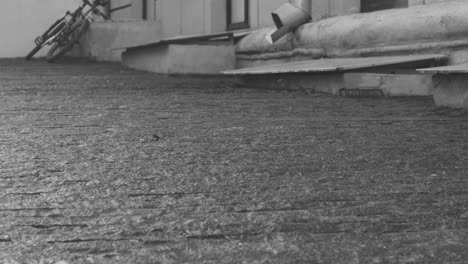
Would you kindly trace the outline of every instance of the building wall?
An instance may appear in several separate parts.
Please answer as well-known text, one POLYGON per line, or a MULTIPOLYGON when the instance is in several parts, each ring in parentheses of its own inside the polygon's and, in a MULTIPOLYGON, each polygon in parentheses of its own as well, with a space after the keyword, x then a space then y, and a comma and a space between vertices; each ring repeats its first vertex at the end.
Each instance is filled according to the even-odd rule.
MULTIPOLYGON (((77 7, 81 1, 79 0, 1 0, 0 17, 0 31, 2 35, 0 38, 0 57, 24 57, 34 46, 34 39, 41 34, 57 19, 65 14, 66 10, 71 10, 77 7)), ((46 51, 45 49, 38 54, 43 55, 46 51)))
MULTIPOLYGON (((146 0, 147 10, 147 20, 155 21, 162 24, 164 37, 198 34, 205 34, 226 31, 226 0, 146 0)), ((312 8, 311 12, 314 21, 333 16, 350 14, 360 12, 360 0, 312 0, 312 8)), ((288 0, 249 0, 249 20, 250 28, 259 28, 272 25, 271 13, 283 4, 288 2, 288 0)), ((130 10, 125 10, 117 12, 113 17, 114 20, 141 20, 142 16, 143 0, 112 0, 115 6, 131 1, 133 5, 130 10)))
MULTIPOLYGON (((201 34, 205 34, 226 31, 226 0, 158 0, 159 9, 160 13, 155 12, 156 16, 163 25, 165 37, 182 35, 201 34)), ((312 0, 312 12, 314 21, 327 17, 354 13, 358 13, 360 9, 360 0, 312 0)), ((288 0, 249 0, 249 20, 250 28, 257 28, 274 25, 270 14, 283 4, 288 2, 288 0)), ((133 10, 134 18, 141 19, 142 0, 133 0, 133 10)), ((148 0, 148 8, 154 0, 148 0)))
MULTIPOLYGON (((159 20, 157 19, 162 25, 164 38, 185 35, 207 34, 225 31, 227 26, 226 23, 226 1, 218 0, 158 0, 160 8, 159 20)), ((133 0, 137 2, 141 0, 133 0)))
MULTIPOLYGON (((149 22, 161 23, 162 29, 162 37, 166 38, 183 35, 204 34, 208 34, 214 32, 224 31, 226 27, 225 16, 225 10, 226 6, 225 1, 215 0, 146 0, 146 21, 149 22)), ((129 10, 117 12, 111 16, 114 21, 137 20, 143 20, 143 0, 113 0, 114 2, 120 2, 131 1, 132 6, 129 10)), ((115 3, 112 5, 118 5, 115 3)))
MULTIPOLYGON (((134 8, 131 7, 123 9, 113 12, 110 17, 114 20, 118 21, 133 20, 137 20, 137 19, 133 14, 133 9, 134 8)), ((123 6, 127 4, 131 4, 133 0, 112 0, 110 8, 115 8, 123 6)))
POLYGON ((251 0, 251 6, 253 7, 251 10, 252 24, 250 25, 254 28, 268 26, 274 24, 271 17, 271 13, 275 11, 279 7, 283 4, 289 2, 286 0, 251 0))

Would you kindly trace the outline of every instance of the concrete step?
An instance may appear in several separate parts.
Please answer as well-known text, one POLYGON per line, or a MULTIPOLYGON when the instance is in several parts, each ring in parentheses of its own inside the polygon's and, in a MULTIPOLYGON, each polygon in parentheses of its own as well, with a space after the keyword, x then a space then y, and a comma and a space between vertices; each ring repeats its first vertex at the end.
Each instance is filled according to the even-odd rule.
POLYGON ((260 75, 248 75, 242 76, 243 85, 252 87, 256 87, 266 89, 293 90, 302 90, 308 92, 318 92, 344 96, 385 96, 389 97, 396 96, 431 96, 434 87, 431 76, 414 73, 409 74, 373 73, 356 72, 354 73, 332 72, 312 74, 310 73, 290 74, 260 75))
POLYGON ((375 73, 345 73, 343 77, 344 79, 344 89, 352 90, 371 91, 380 91, 385 96, 429 96, 432 94, 433 84, 431 76, 416 74, 397 74, 375 73))
POLYGON ((447 57, 442 54, 417 54, 404 56, 387 56, 344 58, 333 58, 288 62, 271 65, 264 65, 227 71, 222 73, 242 77, 246 84, 267 88, 275 88, 291 90, 301 89, 338 95, 352 95, 356 96, 373 94, 387 96, 431 96, 432 79, 416 72, 417 68, 445 65, 447 57))
POLYGON ((129 49, 122 54, 122 63, 130 68, 158 73, 169 74, 217 74, 222 71, 234 69, 236 64, 235 47, 233 43, 229 41, 207 41, 201 42, 182 44, 168 44, 140 47, 142 48, 129 49))

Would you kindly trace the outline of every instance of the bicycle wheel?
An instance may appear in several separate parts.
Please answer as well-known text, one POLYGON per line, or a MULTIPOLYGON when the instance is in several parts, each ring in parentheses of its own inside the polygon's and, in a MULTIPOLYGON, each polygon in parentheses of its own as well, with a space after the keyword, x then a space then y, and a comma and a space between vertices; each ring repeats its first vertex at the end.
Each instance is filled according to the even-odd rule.
POLYGON ((45 42, 50 38, 57 35, 61 34, 61 32, 66 29, 65 28, 67 24, 65 18, 60 18, 62 19, 59 19, 55 22, 41 35, 34 40, 34 43, 37 45, 26 55, 25 59, 28 60, 32 59, 33 56, 41 49, 45 46, 45 42))
POLYGON ((30 51, 25 58, 25 60, 29 60, 44 46, 40 45, 37 45, 32 51, 31 49, 31 53, 30 51))
POLYGON ((67 33, 66 31, 63 36, 54 43, 47 54, 46 59, 49 62, 53 62, 63 56, 66 52, 70 51, 73 47, 80 39, 89 27, 90 23, 87 19, 83 19, 76 22, 70 28, 67 33))

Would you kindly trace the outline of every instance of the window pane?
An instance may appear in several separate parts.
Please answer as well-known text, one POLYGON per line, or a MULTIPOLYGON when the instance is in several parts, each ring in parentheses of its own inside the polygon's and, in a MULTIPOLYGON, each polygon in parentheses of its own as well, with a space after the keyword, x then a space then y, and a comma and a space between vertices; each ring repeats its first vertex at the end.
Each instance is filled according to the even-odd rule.
POLYGON ((245 0, 232 0, 231 3, 232 3, 231 14, 231 23, 234 23, 243 22, 246 20, 245 15, 245 0))

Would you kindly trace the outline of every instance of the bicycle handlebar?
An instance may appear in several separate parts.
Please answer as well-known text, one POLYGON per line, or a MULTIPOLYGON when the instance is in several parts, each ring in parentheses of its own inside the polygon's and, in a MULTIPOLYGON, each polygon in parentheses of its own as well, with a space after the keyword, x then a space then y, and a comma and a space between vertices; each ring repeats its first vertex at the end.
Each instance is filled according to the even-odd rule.
POLYGON ((89 5, 90 6, 93 13, 98 14, 103 17, 103 18, 107 20, 108 18, 108 16, 100 11, 97 7, 100 6, 105 6, 110 2, 107 0, 93 0, 92 4, 89 0, 82 0, 85 5, 89 5))

